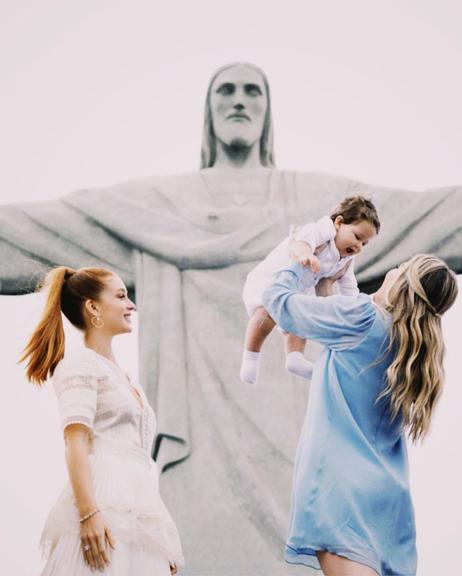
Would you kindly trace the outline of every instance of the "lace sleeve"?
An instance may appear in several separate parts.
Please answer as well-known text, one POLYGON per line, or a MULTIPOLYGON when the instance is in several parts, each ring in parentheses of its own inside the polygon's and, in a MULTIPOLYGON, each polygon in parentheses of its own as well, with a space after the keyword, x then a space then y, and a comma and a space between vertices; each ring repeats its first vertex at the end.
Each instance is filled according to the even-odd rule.
POLYGON ((97 380, 96 376, 80 375, 73 375, 54 379, 54 387, 58 400, 59 414, 62 430, 71 424, 82 424, 92 430, 96 411, 97 401, 97 380))

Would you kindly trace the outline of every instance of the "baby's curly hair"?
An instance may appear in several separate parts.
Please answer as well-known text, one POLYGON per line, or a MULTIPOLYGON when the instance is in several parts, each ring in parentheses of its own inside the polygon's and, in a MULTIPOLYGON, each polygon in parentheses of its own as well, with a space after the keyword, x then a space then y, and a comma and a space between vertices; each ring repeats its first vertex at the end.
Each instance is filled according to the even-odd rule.
POLYGON ((330 216, 333 222, 339 216, 341 216, 345 224, 350 224, 359 221, 365 220, 375 227, 376 232, 378 235, 381 225, 376 208, 371 200, 361 195, 346 197, 336 206, 330 216))

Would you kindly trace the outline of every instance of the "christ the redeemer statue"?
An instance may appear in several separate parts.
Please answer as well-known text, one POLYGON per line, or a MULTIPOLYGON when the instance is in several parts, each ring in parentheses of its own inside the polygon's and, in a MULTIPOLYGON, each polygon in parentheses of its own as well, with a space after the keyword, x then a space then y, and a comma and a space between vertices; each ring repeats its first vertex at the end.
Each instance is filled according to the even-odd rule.
POLYGON ((253 65, 241 64, 224 67, 213 75, 207 92, 201 170, 192 173, 133 181, 102 189, 79 190, 55 201, 0 206, 0 285, 2 294, 19 294, 32 290, 47 266, 104 266, 116 271, 135 292, 140 319, 140 378, 158 415, 158 434, 153 453, 163 470, 161 485, 164 498, 178 526, 183 541, 187 566, 184 575, 265 575, 306 574, 306 569, 287 566, 282 559, 288 520, 292 464, 307 401, 307 386, 286 373, 277 334, 270 339, 261 370, 258 390, 239 382, 239 370, 246 318, 240 294, 247 272, 287 234, 290 227, 325 215, 344 196, 361 193, 372 196, 382 220, 382 232, 359 259, 355 270, 363 290, 375 286, 387 270, 419 252, 436 253, 458 272, 462 272, 462 186, 419 193, 371 186, 326 174, 285 171, 274 168, 270 90, 264 73, 253 65))

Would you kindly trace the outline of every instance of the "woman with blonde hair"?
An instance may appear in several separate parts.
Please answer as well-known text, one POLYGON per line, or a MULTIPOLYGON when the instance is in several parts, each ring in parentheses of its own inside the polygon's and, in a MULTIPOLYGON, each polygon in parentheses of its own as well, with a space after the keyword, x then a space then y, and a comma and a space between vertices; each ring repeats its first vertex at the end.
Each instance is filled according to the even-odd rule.
POLYGON ((441 317, 455 301, 458 292, 456 277, 444 262, 434 256, 421 254, 389 271, 378 291, 372 296, 331 296, 334 278, 325 280, 318 287, 321 298, 298 293, 298 280, 304 270, 300 264, 294 264, 279 273, 262 298, 270 315, 285 331, 320 342, 325 347, 315 367, 310 394, 310 404, 296 455, 290 527, 286 550, 286 561, 322 569, 326 576, 412 575, 416 573, 415 529, 413 510, 409 487, 405 431, 414 442, 424 437, 429 428, 434 408, 442 389, 444 378, 443 364, 444 350, 441 317))
POLYGON ((30 338, 21 361, 27 360, 27 378, 40 387, 51 376, 58 401, 60 418, 66 445, 66 461, 70 480, 48 517, 42 536, 42 546, 49 555, 42 576, 85 576, 98 569, 109 576, 161 576, 174 574, 183 561, 180 542, 176 527, 163 503, 158 490, 158 474, 150 453, 155 431, 155 415, 142 388, 120 369, 112 351, 113 336, 131 331, 131 317, 136 308, 129 298, 123 281, 109 270, 101 268, 83 268, 75 270, 62 266, 50 271, 46 279, 48 295, 43 317, 30 338), (77 328, 83 332, 85 347, 67 352, 65 348, 62 314, 77 328))

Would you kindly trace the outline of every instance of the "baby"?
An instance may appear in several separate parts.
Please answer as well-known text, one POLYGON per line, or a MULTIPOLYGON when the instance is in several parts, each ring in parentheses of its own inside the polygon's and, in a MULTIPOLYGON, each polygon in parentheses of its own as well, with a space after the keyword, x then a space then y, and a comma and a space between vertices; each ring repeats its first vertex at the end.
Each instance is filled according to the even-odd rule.
MULTIPOLYGON (((288 265, 292 257, 307 268, 299 290, 306 293, 312 291, 321 278, 333 276, 345 268, 344 274, 337 282, 339 293, 345 295, 356 296, 359 292, 353 269, 354 256, 361 252, 364 246, 379 232, 380 224, 375 205, 369 200, 360 195, 346 198, 336 207, 331 215, 322 217, 316 222, 309 223, 295 230, 287 237, 260 263, 248 274, 243 292, 243 299, 250 319, 246 330, 245 345, 240 373, 240 377, 243 382, 255 384, 257 380, 261 348, 266 338, 276 325, 262 305, 262 294, 272 281, 274 273, 288 265)), ((304 357, 305 341, 294 335, 285 333, 286 369, 306 379, 311 379, 313 364, 304 357)))

